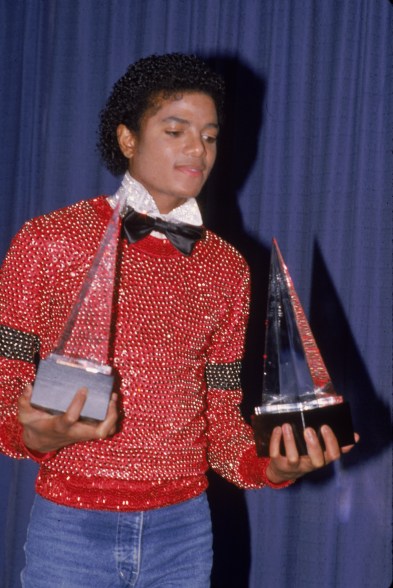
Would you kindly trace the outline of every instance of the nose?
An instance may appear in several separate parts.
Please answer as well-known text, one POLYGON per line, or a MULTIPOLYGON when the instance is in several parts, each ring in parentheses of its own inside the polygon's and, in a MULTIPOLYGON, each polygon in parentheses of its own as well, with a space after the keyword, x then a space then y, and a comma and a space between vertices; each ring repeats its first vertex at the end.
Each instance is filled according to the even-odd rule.
POLYGON ((205 144, 201 136, 197 133, 193 133, 188 136, 185 146, 185 153, 197 157, 199 157, 205 153, 205 144))

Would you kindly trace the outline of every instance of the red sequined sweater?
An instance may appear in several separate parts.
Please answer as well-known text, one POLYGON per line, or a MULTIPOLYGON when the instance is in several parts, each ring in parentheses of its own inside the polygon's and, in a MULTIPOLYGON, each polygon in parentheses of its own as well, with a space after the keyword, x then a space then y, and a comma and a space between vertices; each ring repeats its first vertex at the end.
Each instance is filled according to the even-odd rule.
POLYGON ((248 314, 249 274, 246 263, 236 250, 209 230, 189 257, 182 256, 168 241, 149 236, 132 246, 123 238, 119 245, 119 279, 114 302, 116 324, 111 362, 120 377, 121 418, 118 432, 109 439, 74 444, 39 459, 28 451, 23 442, 16 412, 16 403, 23 387, 35 378, 34 355, 38 351, 43 358, 53 350, 112 212, 106 198, 101 196, 29 221, 15 237, 0 273, 0 449, 5 454, 16 458, 31 457, 41 463, 35 489, 44 497, 60 504, 89 509, 140 510, 168 505, 199 495, 207 486, 206 472, 209 466, 236 485, 247 488, 260 487, 268 483, 265 472, 269 460, 257 457, 251 429, 242 419, 239 407, 241 401, 240 370, 244 336, 248 314))

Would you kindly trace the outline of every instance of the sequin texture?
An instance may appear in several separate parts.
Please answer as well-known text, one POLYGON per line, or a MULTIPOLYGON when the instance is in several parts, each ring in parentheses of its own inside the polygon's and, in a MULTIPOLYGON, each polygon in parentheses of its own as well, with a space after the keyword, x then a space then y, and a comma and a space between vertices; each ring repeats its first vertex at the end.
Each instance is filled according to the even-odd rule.
MULTIPOLYGON (((115 289, 114 324, 109 360, 120 377, 120 430, 110 439, 74 444, 42 459, 37 484, 38 493, 51 500, 74 507, 116 510, 140 510, 171 504, 197 495, 207 487, 205 472, 209 466, 240 487, 260 487, 266 483, 266 461, 256 456, 252 430, 242 419, 239 408, 242 396, 238 377, 248 312, 249 276, 247 265, 235 249, 208 230, 189 258, 184 257, 168 241, 149 236, 132 246, 122 239, 119 245, 118 278, 115 289), (204 373, 208 373, 209 389, 204 373)), ((42 358, 51 352, 67 319, 111 214, 111 209, 105 197, 97 197, 26 223, 15 239, 0 274, 0 324, 40 338, 42 358)), ((15 406, 23 382, 34 378, 31 364, 0 357, 2 432, 0 438, 1 450, 11 456, 24 457, 29 455, 20 438, 15 406)))
POLYGON ((241 371, 241 361, 235 361, 235 362, 224 364, 207 364, 205 373, 208 389, 213 388, 219 388, 225 390, 235 390, 241 387, 240 373, 241 371))
POLYGON ((8 327, 4 325, 0 325, 0 356, 13 359, 17 359, 28 362, 34 362, 34 359, 39 350, 40 345, 38 337, 33 334, 25 333, 19 330, 8 327))

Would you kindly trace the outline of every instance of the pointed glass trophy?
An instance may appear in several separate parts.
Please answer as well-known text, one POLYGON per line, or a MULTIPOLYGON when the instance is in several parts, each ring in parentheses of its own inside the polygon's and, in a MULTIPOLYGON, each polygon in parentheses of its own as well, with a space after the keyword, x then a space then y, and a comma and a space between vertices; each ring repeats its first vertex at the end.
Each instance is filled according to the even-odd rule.
POLYGON ((39 363, 31 401, 32 405, 54 414, 62 413, 66 411, 78 389, 84 387, 88 388, 88 394, 80 418, 101 421, 105 419, 114 381, 114 377, 111 366, 107 365, 111 332, 113 297, 117 257, 117 249, 121 223, 121 211, 124 205, 124 198, 119 198, 93 260, 55 348, 50 355, 39 363))
MULTIPOLYGON (((258 456, 268 456, 271 435, 274 428, 288 422, 292 427, 297 447, 300 455, 308 454, 303 433, 306 427, 314 428, 323 447, 324 445, 320 430, 323 424, 329 425, 335 433, 340 447, 354 443, 354 434, 349 404, 334 391, 332 383, 313 336, 311 330, 276 241, 273 240, 270 269, 266 329, 262 405, 255 408, 255 414, 251 416, 258 456)), ((280 450, 285 453, 283 443, 280 450)))

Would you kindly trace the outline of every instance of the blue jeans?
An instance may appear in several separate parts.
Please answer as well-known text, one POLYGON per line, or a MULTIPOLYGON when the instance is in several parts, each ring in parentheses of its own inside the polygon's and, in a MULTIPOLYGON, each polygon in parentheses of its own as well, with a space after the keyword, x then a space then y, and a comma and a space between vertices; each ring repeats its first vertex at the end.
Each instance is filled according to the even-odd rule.
POLYGON ((25 546, 26 566, 21 575, 23 588, 149 588, 209 588, 212 562, 212 538, 210 513, 206 495, 202 494, 196 498, 171 506, 143 512, 117 512, 82 510, 58 505, 37 496, 34 503, 25 546))

